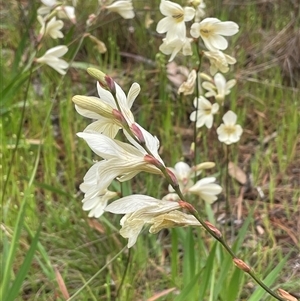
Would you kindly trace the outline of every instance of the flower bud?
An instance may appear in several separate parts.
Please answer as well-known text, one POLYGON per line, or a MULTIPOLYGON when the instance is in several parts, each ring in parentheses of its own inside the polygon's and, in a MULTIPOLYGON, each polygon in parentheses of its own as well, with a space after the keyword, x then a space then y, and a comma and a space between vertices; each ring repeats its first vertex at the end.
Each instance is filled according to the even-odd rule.
POLYGON ((175 175, 170 169, 166 168, 166 170, 170 177, 174 186, 178 186, 178 181, 175 175))
POLYGON ((157 167, 160 168, 162 167, 162 163, 157 159, 154 157, 150 155, 146 154, 144 157, 144 161, 157 167))
POLYGON ((73 102, 78 106, 84 109, 91 111, 100 115, 107 118, 115 118, 114 114, 113 113, 113 108, 100 100, 96 98, 92 97, 85 96, 79 95, 75 95, 72 99, 73 102))
POLYGON ((294 297, 284 290, 279 288, 277 291, 279 296, 283 298, 288 301, 297 301, 298 299, 294 297))
POLYGON ((194 168, 197 172, 198 171, 206 169, 210 169, 214 167, 215 167, 215 163, 213 162, 205 162, 201 163, 195 166, 194 168))
POLYGON ((247 273, 249 273, 251 269, 250 268, 245 262, 240 259, 236 258, 233 259, 235 265, 240 269, 247 273))
POLYGON ((91 76, 98 80, 99 83, 104 89, 108 90, 114 94, 116 90, 115 87, 115 83, 113 79, 101 71, 95 68, 88 68, 87 71, 91 76))
POLYGON ((215 233, 215 235, 219 238, 223 237, 222 236, 222 234, 219 229, 217 229, 214 225, 207 221, 205 223, 208 228, 215 233))

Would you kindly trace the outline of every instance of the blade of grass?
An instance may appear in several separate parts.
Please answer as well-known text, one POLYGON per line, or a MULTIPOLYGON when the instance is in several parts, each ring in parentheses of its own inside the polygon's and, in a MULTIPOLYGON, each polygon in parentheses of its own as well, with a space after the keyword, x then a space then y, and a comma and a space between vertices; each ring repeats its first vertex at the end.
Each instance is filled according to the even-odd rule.
POLYGON ((21 267, 18 273, 17 274, 15 279, 11 287, 8 292, 8 293, 3 300, 10 301, 14 301, 18 295, 19 292, 22 286, 22 284, 28 272, 37 247, 38 242, 41 229, 41 223, 32 241, 29 249, 25 257, 21 267))

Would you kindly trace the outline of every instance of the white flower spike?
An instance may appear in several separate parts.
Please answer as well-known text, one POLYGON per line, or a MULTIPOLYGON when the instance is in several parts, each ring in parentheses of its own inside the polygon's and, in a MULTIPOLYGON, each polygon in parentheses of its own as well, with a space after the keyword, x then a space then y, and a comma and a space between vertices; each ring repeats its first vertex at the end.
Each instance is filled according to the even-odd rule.
POLYGON ((53 68, 54 69, 59 73, 62 75, 66 74, 65 68, 66 69, 70 66, 67 62, 59 58, 62 56, 68 51, 68 47, 64 45, 60 45, 47 50, 46 53, 41 57, 36 59, 36 62, 46 64, 53 68))
POLYGON ((208 128, 210 129, 212 127, 213 123, 213 115, 217 113, 219 109, 219 105, 217 103, 211 104, 205 97, 201 96, 197 99, 196 97, 194 100, 194 105, 196 109, 198 106, 198 110, 191 113, 190 118, 191 121, 196 122, 196 127, 199 128, 203 126, 204 125, 208 128))
POLYGON ((118 13, 122 18, 126 19, 130 19, 134 18, 135 15, 133 9, 132 1, 130 0, 123 0, 121 1, 117 1, 110 5, 105 8, 108 10, 108 11, 118 13))
POLYGON ((223 119, 224 123, 220 125, 217 129, 218 138, 220 142, 223 142, 228 145, 235 143, 239 141, 243 131, 242 127, 240 125, 236 124, 237 119, 237 115, 233 112, 232 111, 228 111, 223 117, 223 119))
POLYGON ((186 39, 186 27, 185 22, 191 21, 195 14, 195 9, 191 7, 182 8, 179 4, 169 1, 162 0, 160 4, 160 9, 161 13, 166 17, 158 22, 156 29, 158 33, 167 33, 166 37, 168 40, 172 40, 176 38, 182 39, 186 39))
POLYGON ((224 50, 228 47, 228 41, 222 36, 231 36, 237 33, 239 29, 238 25, 234 22, 228 21, 223 22, 216 18, 206 18, 199 23, 194 23, 191 27, 191 32, 192 37, 196 38, 201 37, 207 49, 211 51, 224 50))

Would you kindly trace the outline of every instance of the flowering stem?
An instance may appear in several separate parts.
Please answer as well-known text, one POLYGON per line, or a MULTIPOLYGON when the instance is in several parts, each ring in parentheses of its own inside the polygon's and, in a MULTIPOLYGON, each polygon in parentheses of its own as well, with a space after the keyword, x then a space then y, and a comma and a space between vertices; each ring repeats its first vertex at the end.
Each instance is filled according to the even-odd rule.
MULTIPOLYGON (((195 216, 195 217, 210 235, 212 236, 223 246, 233 259, 237 259, 238 258, 236 255, 227 243, 222 236, 221 232, 218 229, 208 222, 205 222, 201 217, 197 211, 192 207, 194 209, 189 209, 192 208, 187 206, 186 208, 190 211, 191 214, 195 216)), ((241 268, 239 265, 238 268, 239 268, 248 274, 249 274, 252 279, 268 293, 276 299, 281 301, 285 301, 286 300, 280 297, 260 280, 249 267, 249 269, 241 268)))

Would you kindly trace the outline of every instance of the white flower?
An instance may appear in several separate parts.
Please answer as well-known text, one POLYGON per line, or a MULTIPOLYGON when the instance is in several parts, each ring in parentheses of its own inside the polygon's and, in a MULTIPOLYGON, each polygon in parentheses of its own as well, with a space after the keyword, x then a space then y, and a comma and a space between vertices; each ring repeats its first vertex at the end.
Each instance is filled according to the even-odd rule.
POLYGON ((215 97, 216 100, 222 103, 223 103, 224 100, 226 95, 230 94, 230 89, 236 84, 236 80, 235 79, 229 80, 227 83, 225 78, 222 74, 218 73, 214 76, 214 81, 212 82, 205 81, 202 83, 202 87, 209 91, 204 95, 207 97, 211 97, 211 96, 215 97))
POLYGON ((72 6, 59 6, 55 9, 58 13, 58 17, 65 19, 69 19, 72 23, 76 23, 75 8, 72 6))
MULTIPOLYGON (((191 186, 193 186, 194 182, 193 180, 195 176, 197 176, 201 174, 202 170, 207 169, 213 168, 216 164, 212 162, 205 162, 192 167, 190 167, 187 163, 180 161, 175 164, 174 168, 170 167, 167 168, 172 171, 175 176, 178 182, 180 189, 184 195, 185 194, 186 194, 191 186)), ((171 194, 170 194, 165 197, 165 198, 170 200, 172 199, 176 199, 176 197, 171 194)), ((174 190, 170 184, 168 188, 169 192, 174 192, 174 190)))
POLYGON ((204 201, 210 204, 214 202, 217 198, 216 195, 220 193, 221 193, 222 189, 220 185, 214 183, 216 179, 213 177, 208 177, 202 179, 197 182, 193 186, 189 188, 189 192, 195 194, 199 195, 204 201))
POLYGON ((46 15, 50 13, 53 7, 55 7, 57 5, 57 1, 55 0, 42 0, 40 1, 44 4, 39 8, 38 7, 37 13, 40 15, 46 15))
POLYGON ((56 20, 56 17, 53 17, 50 21, 46 23, 43 17, 39 15, 38 16, 37 18, 42 27, 41 26, 40 32, 40 36, 49 36, 54 39, 61 38, 63 38, 64 35, 63 34, 60 30, 62 29, 64 24, 63 21, 59 20, 56 20))
POLYGON ((104 209, 106 206, 108 201, 118 195, 116 192, 113 192, 106 189, 102 190, 98 190, 98 174, 99 162, 93 165, 89 170, 84 177, 84 182, 80 185, 80 189, 84 194, 84 199, 82 200, 83 206, 83 211, 90 211, 88 215, 90 217, 94 217, 98 218, 104 213, 104 209))
POLYGON ((117 101, 120 107, 122 114, 126 120, 129 126, 134 123, 134 117, 130 109, 131 109, 133 103, 138 95, 140 91, 140 87, 138 83, 133 83, 129 91, 127 97, 122 88, 116 83, 114 83, 116 90, 116 100, 115 99, 111 92, 105 89, 97 82, 97 87, 99 98, 95 97, 79 96, 74 96, 73 99, 77 112, 83 116, 93 119, 97 119, 84 130, 86 131, 96 131, 104 134, 112 138, 114 138, 121 127, 120 121, 113 116, 113 110, 118 111, 118 106, 117 108, 116 102, 117 101), (96 105, 100 105, 104 104, 111 112, 111 116, 103 116, 102 112, 96 110, 96 105))
POLYGON ((121 1, 117 1, 110 5, 105 8, 111 12, 114 12, 119 14, 125 19, 130 19, 134 18, 135 15, 133 9, 132 1, 130 0, 125 0, 121 1))
POLYGON ((216 18, 207 18, 198 23, 194 23, 191 27, 191 32, 190 30, 191 35, 195 38, 201 37, 204 43, 208 50, 214 51, 221 50, 225 50, 228 46, 228 41, 222 36, 231 36, 237 33, 239 29, 238 25, 234 22, 230 21, 223 22, 216 18))
POLYGON ((224 142, 225 144, 229 145, 238 141, 239 141, 240 137, 242 134, 243 130, 241 126, 236 124, 237 116, 234 112, 230 111, 228 111, 223 117, 224 124, 221 124, 217 129, 218 138, 220 142, 224 142))
MULTIPOLYGON (((104 160, 96 163, 96 167, 92 166, 93 170, 97 169, 97 190, 101 192, 107 188, 116 177, 121 182, 127 181, 139 173, 143 171, 156 174, 160 174, 162 172, 149 161, 149 156, 145 150, 140 146, 138 148, 130 144, 118 141, 96 132, 88 133, 90 132, 82 132, 76 134, 85 140, 93 151, 104 160)), ((153 141, 148 141, 148 146, 152 149, 157 146, 155 138, 153 141)), ((161 160, 160 156, 152 159, 157 161, 161 160)))
POLYGON ((158 216, 175 210, 180 208, 179 203, 160 200, 144 195, 129 195, 131 196, 124 197, 109 204, 104 210, 116 214, 125 214, 125 216, 121 219, 120 223, 122 227, 120 233, 124 238, 128 238, 128 248, 132 247, 136 242, 137 238, 143 227, 147 223, 153 223, 152 219, 158 216))
POLYGON ((189 226, 201 226, 200 222, 192 215, 191 214, 187 214, 177 210, 175 210, 170 212, 156 216, 151 219, 149 223, 152 224, 152 225, 149 230, 150 233, 156 233, 163 229, 168 228, 180 227, 189 226))
POLYGON ((218 70, 219 70, 223 73, 224 73, 228 72, 229 68, 228 65, 231 65, 236 63, 236 59, 220 51, 213 51, 215 52, 209 51, 204 51, 204 56, 206 56, 209 60, 211 65, 210 67, 210 71, 211 75, 215 75, 218 70))
POLYGON ((178 4, 170 1, 166 1, 162 0, 160 4, 160 10, 162 14, 166 17, 159 21, 156 29, 158 33, 163 33, 167 32, 166 38, 169 40, 172 40, 178 37, 180 39, 186 39, 186 27, 185 22, 192 20, 194 16, 195 12, 194 8, 188 7, 183 8, 178 4))
POLYGON ((196 70, 193 69, 189 74, 187 80, 188 81, 183 82, 181 85, 178 90, 178 94, 183 93, 184 95, 188 95, 193 94, 195 88, 195 84, 197 77, 197 75, 196 70))
POLYGON ((185 56, 190 55, 192 55, 192 50, 191 45, 192 39, 190 38, 181 38, 177 37, 173 39, 169 39, 165 38, 163 40, 163 44, 160 45, 159 50, 163 53, 167 55, 171 55, 169 62, 173 60, 177 54, 177 53, 181 51, 185 56))
POLYGON ((199 128, 203 126, 204 124, 209 130, 212 126, 213 122, 213 115, 217 113, 219 109, 219 105, 217 103, 211 104, 212 103, 202 96, 201 96, 197 99, 196 97, 194 100, 194 104, 195 108, 198 108, 197 111, 192 112, 190 116, 190 120, 194 122, 196 122, 196 127, 199 128))
POLYGON ((68 51, 68 47, 64 45, 60 45, 47 50, 46 53, 41 57, 36 59, 36 62, 43 63, 48 65, 54 69, 59 73, 63 75, 67 73, 64 69, 68 68, 69 64, 67 62, 59 58, 62 56, 68 51))

